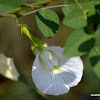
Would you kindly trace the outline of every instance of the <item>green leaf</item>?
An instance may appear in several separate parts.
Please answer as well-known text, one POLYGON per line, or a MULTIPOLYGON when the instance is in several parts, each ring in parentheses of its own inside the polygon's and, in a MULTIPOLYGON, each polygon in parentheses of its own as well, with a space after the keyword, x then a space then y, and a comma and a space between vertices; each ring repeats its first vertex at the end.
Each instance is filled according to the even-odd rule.
POLYGON ((78 29, 72 33, 72 34, 69 38, 65 45, 64 50, 64 54, 66 57, 79 56, 85 55, 87 53, 91 50, 95 43, 94 35, 89 32, 86 28, 80 28, 82 29, 78 29))
POLYGON ((95 47, 90 51, 89 56, 90 62, 93 69, 99 78, 100 78, 100 47, 95 47))
POLYGON ((84 15, 83 10, 79 9, 76 9, 71 12, 66 16, 65 17, 63 21, 63 22, 65 25, 70 27, 73 28, 77 29, 83 27, 87 25, 87 20, 85 14, 84 15))
POLYGON ((59 18, 57 14, 55 14, 57 13, 52 10, 48 9, 42 9, 40 10, 36 13, 36 21, 39 28, 44 35, 49 38, 53 37, 57 31, 59 26, 59 18))
POLYGON ((62 7, 62 11, 66 17, 71 11, 72 11, 77 8, 75 7, 77 6, 70 6, 72 7, 67 6, 63 6, 65 7, 62 7))
POLYGON ((11 10, 21 6, 24 2, 23 0, 0 0, 0 12, 3 12, 11 10))

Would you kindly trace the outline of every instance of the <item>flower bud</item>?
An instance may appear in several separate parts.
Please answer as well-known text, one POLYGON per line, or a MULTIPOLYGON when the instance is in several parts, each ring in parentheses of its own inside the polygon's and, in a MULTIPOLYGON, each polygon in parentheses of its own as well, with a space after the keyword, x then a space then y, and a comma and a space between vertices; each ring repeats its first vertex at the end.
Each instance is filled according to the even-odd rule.
POLYGON ((23 33, 30 39, 31 43, 31 48, 34 54, 36 55, 43 50, 43 48, 47 47, 47 45, 44 41, 37 38, 30 33, 28 29, 28 26, 24 25, 21 25, 21 35, 23 33))

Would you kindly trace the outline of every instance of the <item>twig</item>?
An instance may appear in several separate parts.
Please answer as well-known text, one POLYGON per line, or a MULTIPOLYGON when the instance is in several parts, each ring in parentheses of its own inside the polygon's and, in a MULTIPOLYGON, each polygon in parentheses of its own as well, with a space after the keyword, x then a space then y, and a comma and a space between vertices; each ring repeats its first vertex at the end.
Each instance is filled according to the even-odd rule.
MULTIPOLYGON (((47 4, 52 2, 59 1, 59 0, 45 0, 45 1, 40 1, 40 2, 32 3, 32 4, 29 4, 29 6, 26 7, 20 7, 13 10, 11 10, 4 13, 1 13, 1 14, 15 14, 21 11, 25 10, 30 9, 30 7, 39 6, 41 5, 47 4), (31 6, 29 7, 29 6, 31 6)), ((4 16, 1 16, 0 18, 4 17, 4 16)))

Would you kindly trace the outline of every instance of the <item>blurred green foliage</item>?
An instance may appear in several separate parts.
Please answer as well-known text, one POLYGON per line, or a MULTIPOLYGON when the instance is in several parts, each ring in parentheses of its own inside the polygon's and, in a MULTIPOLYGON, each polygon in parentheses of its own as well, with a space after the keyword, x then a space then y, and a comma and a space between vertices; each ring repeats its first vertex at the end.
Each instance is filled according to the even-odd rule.
POLYGON ((21 6, 24 2, 23 0, 7 0, 9 1, 5 0, 0 0, 0 12, 4 12, 7 11, 12 10, 21 6))

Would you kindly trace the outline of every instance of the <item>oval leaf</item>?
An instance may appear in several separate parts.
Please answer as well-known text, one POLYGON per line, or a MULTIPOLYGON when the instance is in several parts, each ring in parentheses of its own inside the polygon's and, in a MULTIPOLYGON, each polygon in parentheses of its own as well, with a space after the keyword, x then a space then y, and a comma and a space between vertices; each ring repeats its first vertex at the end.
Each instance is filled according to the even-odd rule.
POLYGON ((100 47, 95 47, 90 51, 89 56, 90 62, 93 69, 99 78, 100 78, 100 47))
POLYGON ((93 34, 89 33, 90 32, 86 29, 84 28, 80 28, 82 29, 79 29, 72 33, 72 34, 68 40, 65 45, 64 51, 64 55, 67 57, 77 56, 81 56, 84 55, 90 51, 94 45, 95 41, 93 34))
POLYGON ((53 37, 57 31, 59 26, 59 18, 57 14, 55 14, 57 13, 52 10, 48 9, 42 9, 38 11, 37 10, 36 17, 36 21, 39 28, 44 35, 49 38, 53 37))
POLYGON ((85 15, 81 9, 76 9, 71 12, 66 16, 65 17, 63 21, 63 22, 65 25, 70 27, 73 28, 77 29, 83 27, 87 25, 87 20, 85 15))

